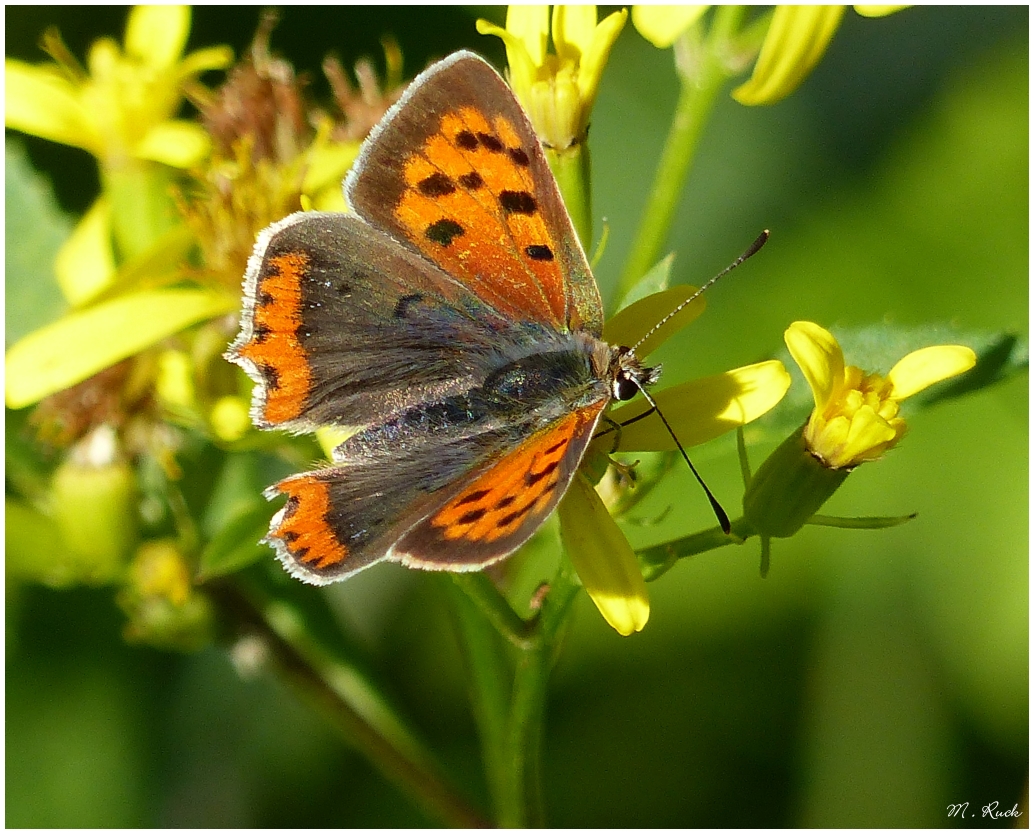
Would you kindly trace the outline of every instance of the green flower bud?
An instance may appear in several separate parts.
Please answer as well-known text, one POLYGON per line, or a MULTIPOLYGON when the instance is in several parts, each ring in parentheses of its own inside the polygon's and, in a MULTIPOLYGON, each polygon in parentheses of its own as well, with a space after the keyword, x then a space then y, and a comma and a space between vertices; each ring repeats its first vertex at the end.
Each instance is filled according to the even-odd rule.
POLYGON ((212 605, 207 597, 192 585, 190 567, 174 541, 149 541, 140 547, 128 571, 126 584, 118 597, 119 604, 129 618, 124 631, 127 640, 149 644, 161 648, 192 652, 203 647, 211 640, 214 621, 212 605))
POLYGON ((115 579, 121 572, 138 538, 136 480, 132 468, 119 457, 114 434, 108 427, 97 430, 75 449, 54 474, 51 490, 52 516, 67 551, 70 573, 80 581, 103 583, 115 579))
POLYGON ((832 469, 820 462, 806 447, 803 427, 789 436, 769 457, 753 476, 744 496, 744 512, 747 520, 758 534, 764 537, 789 537, 795 534, 825 503, 846 479, 851 469, 832 469))

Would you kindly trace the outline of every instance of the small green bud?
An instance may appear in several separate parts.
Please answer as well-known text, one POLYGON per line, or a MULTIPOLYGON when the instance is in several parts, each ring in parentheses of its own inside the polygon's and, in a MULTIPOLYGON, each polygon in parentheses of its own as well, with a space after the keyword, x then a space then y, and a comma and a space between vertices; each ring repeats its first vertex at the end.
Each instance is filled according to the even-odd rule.
POLYGON ((80 581, 103 583, 115 579, 121 572, 138 538, 137 515, 137 490, 134 471, 119 455, 114 433, 110 428, 102 427, 94 432, 74 449, 54 474, 51 490, 52 516, 68 554, 70 572, 80 581))
POLYGON ((807 450, 802 427, 789 436, 769 457, 753 476, 744 496, 744 513, 747 520, 758 534, 765 537, 789 537, 795 534, 825 503, 846 479, 851 469, 830 469, 807 450))
POLYGON ((188 563, 173 540, 150 541, 141 545, 128 570, 124 587, 118 596, 118 603, 129 618, 124 630, 127 641, 149 644, 161 648, 185 651, 193 651, 202 648, 211 640, 214 623, 214 614, 210 600, 193 586, 188 563))

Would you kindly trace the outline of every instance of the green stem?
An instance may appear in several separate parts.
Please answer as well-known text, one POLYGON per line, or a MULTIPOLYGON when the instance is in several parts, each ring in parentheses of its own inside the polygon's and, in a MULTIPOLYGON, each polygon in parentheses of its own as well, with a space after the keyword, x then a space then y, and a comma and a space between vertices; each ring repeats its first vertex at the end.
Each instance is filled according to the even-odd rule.
POLYGON ((509 654, 496 630, 486 627, 484 606, 464 592, 470 588, 469 583, 454 582, 448 577, 443 577, 446 592, 453 602, 451 608, 467 672, 472 708, 481 741, 483 764, 497 819, 506 801, 509 779, 509 767, 507 759, 508 714, 512 687, 512 677, 509 654))
POLYGON ((547 159, 556 179, 575 230, 586 252, 592 244, 591 184, 590 180, 591 168, 589 148, 584 141, 561 151, 546 149, 547 159))
POLYGON ((530 622, 524 620, 516 614, 488 576, 481 572, 451 574, 451 578, 456 585, 462 589, 469 598, 501 635, 518 648, 526 649, 534 643, 534 621, 530 622))
POLYGON ((346 741, 366 757, 387 779, 407 793, 432 817, 448 825, 460 827, 484 827, 487 823, 438 775, 431 756, 387 709, 385 701, 351 669, 327 656, 297 624, 297 618, 281 616, 273 603, 257 600, 226 581, 206 584, 206 589, 230 618, 237 633, 260 636, 281 676, 306 700, 328 717, 346 741))
POLYGON ((711 114, 719 92, 728 76, 724 63, 723 53, 742 16, 742 10, 735 7, 717 7, 710 33, 695 63, 692 77, 680 73, 681 91, 675 112, 655 175, 648 202, 614 297, 618 299, 625 297, 635 284, 657 261, 667 237, 704 128, 711 114))
POLYGON ((731 533, 726 535, 719 526, 637 552, 644 576, 647 581, 653 581, 665 573, 680 559, 717 549, 728 545, 741 544, 748 538, 757 533, 745 518, 739 518, 731 522, 731 533))
POLYGON ((541 749, 548 681, 570 606, 579 589, 576 576, 568 561, 564 557, 542 606, 537 639, 519 658, 515 672, 509 731, 509 756, 510 775, 500 817, 500 825, 504 827, 542 826, 544 822, 541 786, 541 749))

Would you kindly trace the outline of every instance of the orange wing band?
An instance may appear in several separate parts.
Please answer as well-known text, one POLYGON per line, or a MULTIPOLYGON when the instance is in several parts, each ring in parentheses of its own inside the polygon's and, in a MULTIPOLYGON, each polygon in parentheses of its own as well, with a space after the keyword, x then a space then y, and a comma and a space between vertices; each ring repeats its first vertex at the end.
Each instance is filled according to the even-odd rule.
POLYGON ((277 527, 270 535, 282 540, 295 560, 317 570, 323 570, 342 562, 348 557, 348 550, 339 540, 327 521, 330 505, 327 483, 315 477, 303 476, 282 481, 276 487, 280 492, 289 495, 282 519, 277 527))
POLYGON ((266 383, 266 397, 262 416, 269 424, 278 424, 295 419, 301 414, 311 386, 311 375, 305 351, 297 336, 302 311, 301 282, 308 265, 308 257, 302 252, 291 252, 270 259, 257 286, 252 339, 239 349, 239 355, 252 361, 261 369, 266 383))

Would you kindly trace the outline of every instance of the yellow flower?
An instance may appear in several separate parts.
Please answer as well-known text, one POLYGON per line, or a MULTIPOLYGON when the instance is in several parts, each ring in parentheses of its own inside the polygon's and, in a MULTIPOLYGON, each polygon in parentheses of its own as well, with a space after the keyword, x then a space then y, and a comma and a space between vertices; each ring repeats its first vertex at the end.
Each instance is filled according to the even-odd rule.
MULTIPOLYGON (((842 20, 846 6, 780 6, 776 7, 750 80, 736 88, 731 95, 743 105, 772 104, 789 95, 799 86, 820 60, 842 20)), ((856 6, 855 10, 863 16, 874 17, 889 14, 906 6, 856 6)))
POLYGON ((196 652, 210 641, 214 625, 214 612, 210 600, 193 585, 190 565, 173 540, 147 541, 140 546, 127 572, 124 585, 116 599, 127 616, 124 634, 129 641, 149 644, 162 648, 196 652))
POLYGON ((93 43, 87 61, 89 72, 82 68, 54 32, 44 36, 43 45, 55 62, 36 66, 12 58, 5 61, 5 123, 9 127, 56 142, 83 148, 98 158, 103 166, 117 166, 128 158, 145 159, 184 169, 199 162, 209 150, 209 140, 200 124, 174 119, 182 102, 184 89, 206 70, 226 68, 233 59, 229 47, 212 47, 181 57, 190 27, 190 7, 168 6, 133 7, 128 18, 124 49, 108 37, 93 43))
POLYGON ((801 369, 813 392, 815 408, 804 430, 804 442, 809 451, 827 467, 833 469, 849 468, 880 457, 900 440, 906 430, 906 423, 899 415, 899 403, 933 384, 965 372, 975 365, 976 357, 970 348, 962 346, 938 346, 925 348, 909 354, 899 361, 885 377, 845 364, 842 350, 833 336, 823 328, 811 322, 795 322, 786 331, 785 340, 790 353, 801 369))
POLYGON ((975 353, 962 345, 930 347, 910 353, 895 365, 886 377, 845 365, 841 348, 831 334, 812 322, 795 322, 785 333, 785 342, 812 389, 816 407, 807 423, 788 437, 766 460, 752 477, 743 498, 744 516, 754 531, 764 539, 791 537, 818 512, 858 464, 878 458, 900 440, 907 428, 899 413, 899 402, 933 384, 963 372, 975 365, 975 353))
MULTIPOLYGON (((743 105, 774 104, 794 91, 818 63, 841 22, 846 6, 800 5, 778 5, 773 12, 750 80, 736 88, 731 95, 743 105)), ((633 24, 640 34, 658 48, 669 48, 704 15, 710 7, 705 5, 687 6, 635 6, 632 10, 633 24)), ((856 13, 866 17, 885 16, 908 6, 854 6, 856 13)))
POLYGON ((563 150, 584 140, 602 72, 612 47, 624 25, 628 14, 626 10, 613 13, 597 24, 597 6, 553 6, 551 27, 549 5, 509 6, 505 30, 485 20, 477 20, 478 32, 499 36, 506 46, 510 82, 544 144, 556 150, 563 150), (557 54, 549 54, 547 50, 550 33, 557 54))

